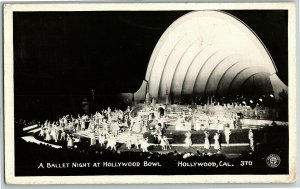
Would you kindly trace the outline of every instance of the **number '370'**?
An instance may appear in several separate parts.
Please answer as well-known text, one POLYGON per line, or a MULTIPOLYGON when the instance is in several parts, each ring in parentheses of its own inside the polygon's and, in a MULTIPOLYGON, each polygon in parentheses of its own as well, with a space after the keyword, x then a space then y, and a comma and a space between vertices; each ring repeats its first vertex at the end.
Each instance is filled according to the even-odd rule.
POLYGON ((241 161, 240 164, 240 166, 252 166, 253 162, 251 161, 241 161))

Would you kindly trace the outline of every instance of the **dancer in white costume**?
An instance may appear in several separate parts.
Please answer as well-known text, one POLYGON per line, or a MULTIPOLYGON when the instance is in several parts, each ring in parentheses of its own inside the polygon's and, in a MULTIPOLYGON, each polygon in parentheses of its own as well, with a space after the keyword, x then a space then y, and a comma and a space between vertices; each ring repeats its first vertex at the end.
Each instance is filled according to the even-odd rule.
POLYGON ((134 119, 131 130, 134 132, 139 133, 141 132, 141 126, 142 124, 141 119, 139 116, 135 118, 134 119))
POLYGON ((229 121, 229 127, 231 130, 235 128, 234 123, 234 119, 230 118, 229 121))
POLYGON ((216 134, 215 132, 214 141, 215 139, 214 149, 219 150, 220 150, 220 146, 219 139, 220 134, 217 132, 216 134))
POLYGON ((119 133, 120 128, 118 122, 114 121, 113 121, 111 125, 111 131, 114 137, 116 137, 119 133))
POLYGON ((40 129, 40 131, 39 136, 44 137, 45 135, 45 128, 42 126, 40 129))
POLYGON ((107 140, 107 144, 106 149, 108 149, 110 147, 112 151, 113 149, 116 150, 116 141, 114 137, 110 135, 107 140))
POLYGON ((82 131, 85 130, 85 122, 82 118, 80 121, 81 129, 82 131))
POLYGON ((62 129, 60 140, 66 140, 66 134, 64 130, 62 129))
POLYGON ((187 131, 187 133, 185 133, 186 138, 185 141, 185 145, 188 147, 192 146, 191 134, 190 131, 187 131))
POLYGON ((50 129, 48 127, 45 132, 46 133, 45 137, 45 141, 50 141, 51 139, 50 133, 50 129))
POLYGON ((167 136, 163 136, 162 139, 163 140, 165 144, 165 148, 167 149, 167 148, 171 149, 171 147, 168 139, 167 136))
POLYGON ((162 150, 166 150, 166 146, 167 148, 165 140, 162 138, 160 140, 160 144, 162 148, 162 150))
POLYGON ((204 147, 206 149, 210 149, 209 136, 209 132, 208 131, 204 131, 205 136, 205 140, 204 147))
POLYGON ((252 129, 250 129, 248 135, 250 148, 253 152, 254 150, 254 135, 252 131, 252 129))
POLYGON ((92 146, 96 145, 96 140, 95 133, 93 130, 90 134, 90 146, 92 146))
POLYGON ((56 143, 57 141, 56 135, 57 137, 56 132, 56 128, 54 127, 53 126, 50 132, 50 134, 52 138, 56 143))
POLYGON ((131 149, 132 145, 132 140, 130 134, 129 134, 126 142, 126 146, 128 149, 129 151, 131 149))
POLYGON ((224 132, 226 144, 228 145, 230 141, 230 137, 231 133, 230 128, 227 126, 226 125, 224 132))
POLYGON ((99 140, 98 138, 100 146, 102 147, 104 145, 105 141, 105 135, 104 135, 101 133, 99 133, 99 140))
POLYGON ((148 138, 144 139, 142 139, 141 146, 142 151, 144 152, 148 152, 148 149, 146 149, 150 146, 148 142, 148 138))
POLYGON ((132 141, 131 139, 132 144, 134 144, 137 150, 138 149, 139 149, 140 142, 137 135, 133 136, 132 137, 132 141))
POLYGON ((73 148, 73 139, 72 138, 68 133, 67 138, 67 148, 73 148))

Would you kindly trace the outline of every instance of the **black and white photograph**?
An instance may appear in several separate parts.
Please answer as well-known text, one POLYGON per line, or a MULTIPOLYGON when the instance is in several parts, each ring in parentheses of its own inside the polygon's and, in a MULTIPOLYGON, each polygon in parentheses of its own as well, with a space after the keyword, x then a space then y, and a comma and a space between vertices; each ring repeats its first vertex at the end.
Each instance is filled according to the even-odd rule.
POLYGON ((4 68, 5 158, 6 182, 14 184, 109 183, 176 183, 239 182, 294 182, 296 177, 294 168, 296 163, 295 80, 295 11, 292 3, 275 4, 269 3, 262 6, 245 6, 231 3, 223 7, 218 4, 149 4, 120 5, 108 4, 87 5, 83 4, 33 5, 7 4, 4 8, 4 68))

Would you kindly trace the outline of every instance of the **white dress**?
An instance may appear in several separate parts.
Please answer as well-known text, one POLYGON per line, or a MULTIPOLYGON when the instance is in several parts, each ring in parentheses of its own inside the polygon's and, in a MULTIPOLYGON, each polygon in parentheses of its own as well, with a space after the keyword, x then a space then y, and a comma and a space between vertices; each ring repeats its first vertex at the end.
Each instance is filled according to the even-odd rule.
POLYGON ((62 130, 60 140, 65 140, 65 135, 67 134, 63 131, 62 130))
POLYGON ((186 146, 191 146, 192 145, 191 134, 192 133, 187 133, 185 134, 186 136, 185 142, 186 146))
POLYGON ((67 140, 67 147, 71 148, 72 146, 73 148, 73 141, 71 137, 68 137, 67 140))
POLYGON ((57 141, 56 136, 56 129, 53 128, 50 133, 51 136, 53 140, 57 141))
POLYGON ((82 121, 80 121, 81 126, 81 130, 85 130, 85 123, 82 119, 82 121))
POLYGON ((231 132, 229 128, 225 128, 225 131, 224 131, 226 143, 229 144, 229 143, 231 132))
POLYGON ((99 136, 99 144, 102 146, 104 144, 105 140, 105 136, 101 134, 99 136))
POLYGON ((205 133, 205 139, 204 148, 206 149, 210 149, 209 136, 209 134, 207 133, 205 133))
POLYGON ((251 150, 255 151, 254 150, 254 142, 253 133, 251 132, 250 131, 248 136, 249 138, 249 143, 251 150))
POLYGON ((93 131, 90 135, 90 144, 91 146, 96 145, 96 141, 95 134, 93 131))
POLYGON ((148 152, 148 149, 146 149, 150 146, 149 145, 148 141, 144 139, 141 144, 141 148, 143 151, 144 152, 148 152))
POLYGON ((141 122, 140 121, 136 121, 133 125, 132 127, 132 131, 138 133, 142 132, 141 131, 141 122))
POLYGON ((215 140, 214 149, 219 150, 220 148, 219 138, 219 134, 215 134, 214 139, 215 140))
POLYGON ((118 123, 117 122, 113 122, 111 125, 111 131, 114 136, 117 136, 120 128, 119 127, 118 123))

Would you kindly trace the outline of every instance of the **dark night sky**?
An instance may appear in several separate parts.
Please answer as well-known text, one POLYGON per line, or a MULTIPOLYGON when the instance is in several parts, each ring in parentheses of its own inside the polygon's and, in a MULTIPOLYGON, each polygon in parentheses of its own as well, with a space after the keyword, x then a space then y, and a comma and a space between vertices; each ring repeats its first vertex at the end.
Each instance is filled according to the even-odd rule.
MULTIPOLYGON (((163 11, 161 12, 25 12, 14 12, 14 78, 16 95, 50 95, 83 94, 88 92, 91 88, 95 88, 98 93, 106 94, 124 92, 136 92, 144 78, 151 54, 159 38, 171 23, 181 16, 187 13, 186 11, 163 11)), ((255 31, 265 44, 273 58, 278 69, 278 74, 284 83, 288 84, 287 23, 287 11, 227 11, 243 21, 255 31)))

